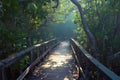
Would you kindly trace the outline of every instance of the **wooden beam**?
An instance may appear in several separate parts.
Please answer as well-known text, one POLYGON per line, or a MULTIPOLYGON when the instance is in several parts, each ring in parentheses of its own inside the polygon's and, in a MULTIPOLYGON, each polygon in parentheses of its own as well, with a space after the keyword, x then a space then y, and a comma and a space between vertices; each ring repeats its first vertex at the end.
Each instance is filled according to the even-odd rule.
POLYGON ((32 67, 33 68, 39 61, 40 63, 40 59, 44 58, 51 49, 55 47, 55 46, 59 43, 55 44, 50 48, 46 51, 34 61, 31 65, 27 67, 25 71, 16 79, 19 80, 23 80, 26 75, 28 74, 32 67))
POLYGON ((120 77, 106 67, 102 64, 96 59, 89 54, 80 44, 79 46, 79 43, 73 39, 70 40, 80 49, 82 53, 79 54, 83 54, 94 66, 98 69, 99 69, 99 71, 103 73, 105 75, 111 80, 120 80, 120 77))
POLYGON ((35 49, 36 48, 42 46, 40 45, 45 45, 53 41, 55 41, 55 39, 52 39, 52 40, 44 42, 45 43, 35 45, 20 52, 12 55, 10 57, 0 61, 0 68, 9 66, 10 65, 23 57, 24 55, 29 54, 29 52, 35 49))

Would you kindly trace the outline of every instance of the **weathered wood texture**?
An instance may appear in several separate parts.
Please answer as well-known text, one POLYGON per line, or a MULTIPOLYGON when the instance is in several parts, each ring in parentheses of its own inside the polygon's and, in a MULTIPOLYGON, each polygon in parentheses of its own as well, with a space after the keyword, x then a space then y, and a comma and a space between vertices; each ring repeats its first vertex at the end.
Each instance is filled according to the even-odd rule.
POLYGON ((31 65, 27 67, 25 71, 16 79, 18 80, 23 80, 24 77, 28 74, 31 69, 32 68, 39 62, 40 62, 41 59, 45 57, 50 50, 58 44, 53 44, 55 45, 51 45, 53 46, 51 47, 47 50, 40 56, 32 63, 31 64, 31 65))
MULTIPOLYGON (((56 39, 52 39, 52 40, 47 41, 43 43, 35 45, 24 50, 20 52, 15 54, 16 55, 11 55, 10 57, 0 61, 0 80, 7 80, 6 77, 5 71, 4 71, 7 67, 11 67, 9 66, 11 65, 24 57, 24 56, 29 55, 30 57, 29 56, 30 62, 29 64, 31 64, 29 67, 29 69, 35 65, 40 59, 37 58, 41 58, 45 56, 43 55, 46 55, 53 46, 54 44, 54 47, 57 42, 57 40, 56 39)), ((27 73, 29 72, 28 68, 27 67, 28 72, 27 73)))
POLYGON ((69 42, 65 41, 61 42, 60 43, 60 44, 50 51, 50 55, 48 56, 47 57, 41 65, 41 63, 35 66, 33 73, 31 76, 29 76, 27 80, 76 80, 76 78, 78 75, 75 63, 74 62, 74 58, 72 56, 72 50, 71 50, 69 42))
POLYGON ((79 69, 78 68, 79 72, 78 70, 79 74, 78 80, 82 78, 83 79, 85 79, 85 73, 84 73, 80 63, 78 58, 78 54, 76 54, 76 53, 72 45, 71 44, 72 53, 73 51, 73 56, 75 60, 76 64, 77 65, 79 69), (81 78, 81 76, 82 76, 82 77, 81 78))
POLYGON ((95 80, 120 80, 120 77, 106 67, 93 57, 80 45, 79 44, 78 42, 73 39, 71 39, 71 44, 74 49, 77 56, 82 67, 85 73, 85 77, 88 77, 86 79, 84 80, 89 80, 87 79, 91 80, 88 78, 89 75, 91 70, 92 69, 97 71, 93 71, 99 73, 98 75, 100 75, 96 77, 95 80), (82 65, 84 62, 85 65, 84 66, 82 65), (90 68, 91 66, 89 65, 92 65, 92 68, 90 68), (96 69, 93 69, 94 68, 96 69), (101 76, 103 77, 100 77, 101 76))

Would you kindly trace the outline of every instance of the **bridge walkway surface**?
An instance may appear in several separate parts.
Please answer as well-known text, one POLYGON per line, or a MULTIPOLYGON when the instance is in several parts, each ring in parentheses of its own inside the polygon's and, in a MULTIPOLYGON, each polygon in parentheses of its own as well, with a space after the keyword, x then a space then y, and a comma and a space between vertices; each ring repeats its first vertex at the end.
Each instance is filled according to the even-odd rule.
POLYGON ((72 52, 69 42, 65 41, 61 42, 60 43, 60 44, 51 51, 50 54, 45 60, 42 64, 37 64, 39 65, 35 66, 35 68, 32 74, 32 76, 31 76, 26 80, 76 80, 76 79, 78 75, 77 68, 74 62, 75 62, 72 56, 72 52))

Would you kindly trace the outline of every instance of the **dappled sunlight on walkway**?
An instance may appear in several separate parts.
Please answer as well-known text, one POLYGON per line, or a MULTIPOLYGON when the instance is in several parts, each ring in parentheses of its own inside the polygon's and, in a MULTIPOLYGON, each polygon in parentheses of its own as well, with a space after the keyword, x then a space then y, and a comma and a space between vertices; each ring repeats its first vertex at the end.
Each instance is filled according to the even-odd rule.
POLYGON ((36 66, 35 71, 34 69, 33 77, 29 80, 74 80, 75 76, 72 75, 77 74, 76 71, 77 73, 76 69, 72 55, 72 50, 71 52, 69 42, 61 42, 60 45, 55 48, 51 53, 51 54, 45 61, 42 65, 36 66))
POLYGON ((72 55, 68 54, 64 55, 66 54, 62 54, 58 52, 55 52, 54 54, 50 56, 47 63, 41 66, 44 68, 49 68, 50 66, 52 70, 53 69, 57 67, 60 67, 68 63, 71 58, 72 60, 72 55))
POLYGON ((68 42, 61 42, 59 46, 58 45, 58 49, 52 52, 53 54, 49 56, 48 61, 47 60, 46 64, 42 65, 43 68, 48 68, 55 69, 57 67, 62 67, 66 65, 64 64, 67 64, 72 58, 71 52, 69 51, 68 50, 69 46, 68 48, 69 44, 68 42))

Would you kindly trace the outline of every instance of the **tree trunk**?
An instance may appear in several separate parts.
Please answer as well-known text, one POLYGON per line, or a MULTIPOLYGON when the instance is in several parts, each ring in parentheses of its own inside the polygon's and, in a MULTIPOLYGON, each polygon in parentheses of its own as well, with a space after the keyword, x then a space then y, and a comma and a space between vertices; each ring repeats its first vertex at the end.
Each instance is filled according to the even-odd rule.
POLYGON ((80 13, 81 18, 84 30, 86 33, 92 45, 92 49, 96 52, 95 53, 96 58, 98 56, 97 51, 97 46, 96 41, 94 36, 91 32, 88 27, 87 22, 84 16, 84 12, 83 11, 80 3, 76 0, 71 0, 72 3, 76 5, 80 13))

